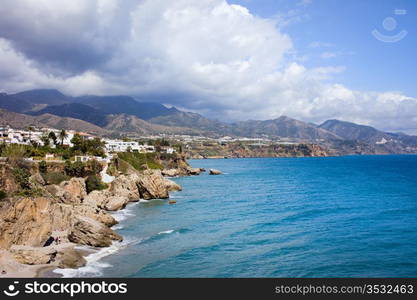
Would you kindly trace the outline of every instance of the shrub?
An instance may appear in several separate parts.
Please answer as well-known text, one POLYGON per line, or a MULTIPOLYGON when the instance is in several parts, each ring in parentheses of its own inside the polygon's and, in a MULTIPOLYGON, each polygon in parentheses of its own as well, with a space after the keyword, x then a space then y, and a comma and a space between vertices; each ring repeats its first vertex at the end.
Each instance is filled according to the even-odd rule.
POLYGON ((6 197, 7 199, 7 193, 5 191, 1 190, 0 191, 0 201, 5 199, 6 197))
POLYGON ((20 186, 23 189, 30 189, 29 177, 31 176, 30 172, 26 169, 22 168, 14 168, 12 171, 12 173, 16 181, 20 186))
POLYGON ((97 175, 103 170, 103 166, 98 161, 94 160, 91 160, 86 163, 86 167, 88 170, 89 175, 97 175))
POLYGON ((70 177, 65 174, 64 174, 61 172, 52 172, 48 173, 41 173, 44 180, 45 180, 46 184, 59 184, 64 181, 70 180, 70 177))
POLYGON ((91 191, 98 190, 102 190, 107 188, 108 187, 107 184, 103 183, 99 177, 94 175, 91 175, 87 177, 86 182, 86 187, 87 193, 90 193, 91 191))
POLYGON ((71 161, 66 161, 64 171, 65 169, 65 174, 71 177, 84 177, 86 173, 85 168, 85 164, 81 162, 78 161, 74 163, 69 162, 71 161))
POLYGON ((40 173, 46 173, 47 171, 47 165, 46 161, 42 161, 38 163, 38 169, 40 173))

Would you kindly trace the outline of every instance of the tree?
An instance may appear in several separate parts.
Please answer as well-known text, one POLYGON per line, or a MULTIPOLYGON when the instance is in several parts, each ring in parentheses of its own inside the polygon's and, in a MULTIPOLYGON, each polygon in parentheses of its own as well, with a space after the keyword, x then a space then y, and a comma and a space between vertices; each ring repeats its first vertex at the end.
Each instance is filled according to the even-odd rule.
POLYGON ((80 134, 76 133, 72 139, 71 138, 71 143, 74 145, 73 148, 76 151, 82 151, 84 142, 84 140, 80 134))
POLYGON ((40 139, 43 143, 45 147, 49 147, 50 145, 50 139, 48 134, 43 134, 40 139))
POLYGON ((68 136, 67 132, 63 129, 62 129, 59 134, 59 137, 61 141, 61 145, 63 146, 64 141, 68 136))
POLYGON ((56 134, 52 131, 50 132, 49 132, 48 136, 51 141, 52 139, 53 144, 56 145, 57 145, 57 138, 56 134))
POLYGON ((31 136, 32 132, 34 129, 34 127, 32 126, 28 126, 27 130, 29 131, 29 141, 31 141, 31 136))

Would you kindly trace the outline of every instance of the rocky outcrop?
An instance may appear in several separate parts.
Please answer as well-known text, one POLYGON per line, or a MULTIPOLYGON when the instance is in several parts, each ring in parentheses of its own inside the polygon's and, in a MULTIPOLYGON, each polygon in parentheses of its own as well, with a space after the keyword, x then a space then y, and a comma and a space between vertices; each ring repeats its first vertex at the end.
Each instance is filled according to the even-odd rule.
POLYGON ((189 167, 185 170, 187 171, 187 175, 200 175, 203 171, 203 169, 199 168, 195 168, 189 167))
POLYGON ((147 200, 152 199, 164 199, 169 198, 168 190, 166 186, 166 182, 164 177, 162 176, 161 171, 157 170, 148 170, 144 172, 144 176, 139 176, 137 183, 137 187, 139 192, 140 198, 147 200))
POLYGON ((114 218, 114 217, 102 209, 96 206, 84 205, 78 205, 73 207, 75 215, 80 215, 88 217, 102 223, 107 226, 110 227, 118 223, 114 218))
POLYGON ((210 169, 209 171, 209 175, 219 175, 224 174, 220 171, 215 169, 210 169))
POLYGON ((56 196, 62 203, 73 204, 78 204, 82 203, 84 199, 87 195, 85 182, 83 178, 73 178, 68 181, 63 182, 58 185, 49 185, 44 188, 54 196, 56 196))
POLYGON ((87 217, 78 217, 68 236, 69 241, 79 244, 92 246, 97 247, 107 247, 111 245, 113 241, 122 241, 122 237, 112 230, 103 224, 97 221, 87 217))
POLYGON ((108 211, 116 211, 122 209, 130 202, 134 202, 139 201, 140 197, 138 188, 136 183, 139 179, 139 175, 136 173, 129 175, 121 175, 111 182, 110 186, 108 190, 96 191, 91 192, 84 200, 85 203, 93 206, 95 205, 99 207, 108 211))
POLYGON ((15 260, 23 264, 33 265, 48 264, 54 261, 57 255, 58 251, 51 247, 28 247, 24 248, 20 247, 12 247, 10 250, 15 260))
POLYGON ((12 245, 21 245, 38 246, 44 243, 50 235, 52 231, 52 227, 51 212, 54 210, 53 205, 48 198, 37 198, 33 199, 27 198, 22 198, 10 203, 0 211, 0 248, 8 248, 12 245))
POLYGON ((12 174, 12 172, 11 168, 7 163, 1 162, 0 165, 0 190, 4 191, 9 194, 16 192, 20 189, 19 185, 12 174))
POLYGON ((110 193, 115 196, 124 197, 128 198, 129 201, 139 201, 139 192, 136 183, 138 181, 139 177, 138 173, 134 173, 130 175, 122 175, 116 178, 111 184, 109 190, 110 193))
POLYGON ((28 265, 36 265, 53 264, 60 268, 77 268, 85 265, 86 261, 80 252, 76 251, 74 248, 75 244, 68 243, 66 244, 61 244, 56 246, 42 247, 38 247, 16 246, 12 247, 9 251, 17 262, 28 265))
POLYGON ((6 249, 13 245, 42 246, 51 235, 53 231, 66 231, 73 227, 74 221, 77 217, 88 217, 102 224, 107 227, 117 223, 113 217, 104 211, 97 207, 85 205, 71 205, 54 202, 54 199, 42 197, 36 198, 21 198, 7 204, 7 207, 3 207, 0 212, 0 247, 6 249))
POLYGON ((179 169, 165 169, 161 171, 161 172, 163 176, 172 177, 176 177, 181 175, 181 173, 179 169))
POLYGON ((169 192, 170 191, 181 191, 182 189, 182 187, 178 184, 171 180, 165 178, 165 185, 169 192))

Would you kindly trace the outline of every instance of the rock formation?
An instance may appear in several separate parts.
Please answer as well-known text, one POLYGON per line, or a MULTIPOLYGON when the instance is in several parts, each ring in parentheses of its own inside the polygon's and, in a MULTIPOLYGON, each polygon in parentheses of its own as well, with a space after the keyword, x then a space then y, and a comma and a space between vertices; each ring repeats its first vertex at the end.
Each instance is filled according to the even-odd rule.
POLYGON ((215 169, 210 169, 209 171, 209 175, 219 175, 224 174, 220 171, 215 169))
POLYGON ((103 224, 97 221, 87 217, 79 216, 77 219, 68 236, 69 241, 79 244, 92 246, 97 247, 107 247, 111 245, 113 241, 122 241, 122 237, 109 228, 103 224))

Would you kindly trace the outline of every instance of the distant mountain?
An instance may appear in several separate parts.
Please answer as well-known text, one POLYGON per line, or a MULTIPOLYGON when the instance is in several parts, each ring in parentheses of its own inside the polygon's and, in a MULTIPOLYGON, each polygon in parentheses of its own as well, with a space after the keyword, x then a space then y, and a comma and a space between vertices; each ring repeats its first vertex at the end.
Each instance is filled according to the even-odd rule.
POLYGON ((35 115, 50 114, 62 117, 69 117, 86 121, 87 122, 92 123, 99 126, 104 126, 107 124, 106 119, 106 114, 90 106, 78 103, 70 103, 66 104, 58 105, 53 105, 45 107, 45 108, 30 114, 35 115))
POLYGON ((255 137, 265 135, 286 138, 293 138, 305 140, 318 140, 323 139, 330 140, 334 139, 336 140, 341 138, 333 133, 326 130, 310 124, 284 116, 282 116, 274 120, 258 121, 248 121, 236 123, 232 125, 232 133, 239 136, 246 136, 255 137))
POLYGON ((171 107, 170 114, 158 116, 147 120, 152 123, 167 126, 185 127, 197 129, 201 131, 209 132, 213 134, 222 135, 230 133, 230 125, 228 124, 206 118, 196 113, 186 112, 181 111, 171 107))
POLYGON ((34 104, 40 104, 55 105, 67 103, 72 101, 72 97, 67 96, 63 94, 59 91, 54 89, 37 89, 35 90, 30 90, 14 94, 14 97, 28 102, 34 104))
POLYGON ((362 141, 370 143, 375 143, 381 141, 383 138, 388 139, 394 138, 396 134, 391 134, 384 132, 378 130, 370 126, 363 125, 359 125, 354 123, 343 121, 336 120, 328 120, 321 124, 318 128, 324 129, 333 133, 347 140, 355 140, 362 141))
POLYGON ((334 144, 335 148, 340 148, 347 144, 351 141, 356 142, 355 146, 356 148, 360 144, 360 148, 366 150, 361 150, 361 152, 368 153, 415 153, 417 145, 417 136, 411 136, 403 134, 384 132, 376 129, 370 126, 362 125, 344 121, 336 120, 329 120, 318 126, 340 136, 344 140, 342 143, 334 144))
POLYGON ((72 101, 72 97, 67 96, 56 90, 50 89, 45 89, 41 90, 31 90, 18 93, 14 94, 0 94, 0 108, 19 113, 24 113, 41 110, 49 105, 58 105, 72 101))
POLYGON ((15 112, 23 112, 31 110, 34 105, 28 101, 21 99, 16 98, 14 95, 9 95, 5 93, 1 93, 0 96, 0 108, 15 112))
POLYGON ((148 120, 154 117, 168 115, 173 113, 173 111, 163 105, 158 103, 146 102, 139 102, 133 98, 129 96, 82 96, 74 99, 74 101, 90 106, 100 111, 105 114, 126 114, 133 115, 141 119, 148 120))
POLYGON ((105 128, 112 131, 118 132, 129 133, 142 134, 146 135, 163 133, 168 134, 187 134, 192 135, 201 134, 200 130, 180 127, 168 126, 153 124, 138 118, 135 116, 123 114, 119 114, 117 115, 111 115, 107 116, 107 124, 105 128))

